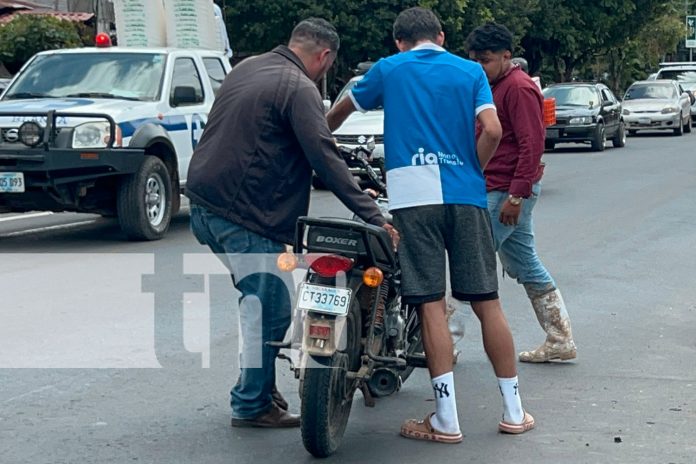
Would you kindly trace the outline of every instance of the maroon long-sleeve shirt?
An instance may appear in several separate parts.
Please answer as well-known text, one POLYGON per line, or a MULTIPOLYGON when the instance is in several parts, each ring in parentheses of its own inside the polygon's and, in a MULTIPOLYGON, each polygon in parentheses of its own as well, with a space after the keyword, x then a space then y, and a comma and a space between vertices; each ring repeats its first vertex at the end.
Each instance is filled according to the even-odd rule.
MULTIPOLYGON (((537 86, 525 72, 518 67, 514 67, 492 87, 493 96, 503 133, 501 141, 495 153, 484 170, 486 181, 487 191, 499 190, 508 192, 514 196, 528 198, 531 194, 532 185, 540 180, 543 174, 541 160, 544 150, 545 128, 543 121, 543 96, 537 86)), ((480 128, 477 129, 477 138, 480 133, 480 128)))

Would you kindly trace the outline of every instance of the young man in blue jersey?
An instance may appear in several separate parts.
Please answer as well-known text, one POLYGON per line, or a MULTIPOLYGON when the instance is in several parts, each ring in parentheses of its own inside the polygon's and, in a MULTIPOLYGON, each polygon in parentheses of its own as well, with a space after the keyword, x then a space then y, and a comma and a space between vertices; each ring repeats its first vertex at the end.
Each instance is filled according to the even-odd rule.
POLYGON ((460 443, 462 439, 457 413, 452 367, 453 348, 446 317, 446 260, 449 256, 452 293, 455 298, 470 302, 481 323, 484 346, 497 376, 505 410, 498 430, 510 433, 522 433, 534 427, 534 418, 523 410, 519 395, 513 339, 498 298, 495 251, 488 212, 483 168, 494 153, 501 138, 501 129, 486 76, 480 65, 448 53, 443 47, 444 37, 440 22, 432 11, 417 7, 401 12, 394 23, 393 36, 400 53, 377 62, 351 92, 326 115, 333 131, 354 111, 384 107, 385 158, 391 211, 402 238, 398 249, 402 272, 402 298, 405 303, 419 305, 424 346, 436 402, 436 411, 421 421, 411 419, 402 424, 401 433, 404 437, 447 443, 460 443), (476 143, 475 125, 478 120, 484 131, 476 143))

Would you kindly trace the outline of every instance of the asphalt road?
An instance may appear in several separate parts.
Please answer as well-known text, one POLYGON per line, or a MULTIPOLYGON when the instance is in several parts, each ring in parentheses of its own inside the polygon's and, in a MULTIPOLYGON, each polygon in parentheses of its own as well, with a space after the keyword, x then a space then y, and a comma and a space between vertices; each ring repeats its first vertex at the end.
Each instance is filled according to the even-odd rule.
MULTIPOLYGON (((545 155, 547 168, 535 218, 539 252, 562 289, 571 315, 580 357, 575 363, 519 366, 524 406, 537 418, 537 429, 520 436, 502 436, 495 431, 502 409, 495 379, 483 352, 477 322, 469 315, 459 364, 455 368, 459 414, 465 438, 461 445, 438 445, 404 440, 397 435, 402 419, 425 416, 434 406, 426 372, 418 371, 397 395, 379 401, 375 409, 365 408, 357 395, 342 448, 329 462, 434 463, 696 463, 696 287, 694 283, 696 239, 696 135, 675 136, 655 134, 629 138, 627 148, 594 153, 583 147, 568 145, 545 155)), ((0 216, 0 456, 1 463, 281 463, 314 461, 303 448, 298 430, 230 429, 228 391, 236 377, 236 297, 215 260, 191 237, 186 212, 175 218, 169 236, 155 243, 125 243, 114 220, 78 215, 0 216)), ((501 298, 520 350, 539 343, 543 337, 520 285, 501 278, 501 298)), ((337 216, 347 213, 328 192, 313 194, 312 214, 337 216)), ((285 364, 279 363, 279 386, 297 412, 297 384, 285 364)))

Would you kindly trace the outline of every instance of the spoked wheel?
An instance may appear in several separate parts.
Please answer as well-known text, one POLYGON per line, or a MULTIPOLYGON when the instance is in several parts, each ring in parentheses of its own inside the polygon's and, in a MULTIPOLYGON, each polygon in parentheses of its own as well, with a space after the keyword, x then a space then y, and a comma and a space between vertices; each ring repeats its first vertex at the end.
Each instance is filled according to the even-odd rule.
POLYGON ((357 384, 346 376, 349 371, 357 371, 360 366, 361 336, 360 309, 358 300, 353 300, 346 322, 346 343, 345 350, 336 352, 331 358, 324 361, 322 366, 305 369, 304 376, 300 391, 301 405, 301 430, 304 447, 315 457, 326 457, 334 453, 341 444, 348 420, 357 384))

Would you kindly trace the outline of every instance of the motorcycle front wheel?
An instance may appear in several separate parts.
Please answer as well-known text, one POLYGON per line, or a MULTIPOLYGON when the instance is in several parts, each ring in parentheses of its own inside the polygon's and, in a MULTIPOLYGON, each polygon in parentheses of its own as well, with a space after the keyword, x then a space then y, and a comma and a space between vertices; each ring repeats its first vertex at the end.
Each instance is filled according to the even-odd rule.
POLYGON ((360 304, 354 299, 346 323, 346 350, 335 352, 333 356, 320 361, 315 358, 315 365, 322 364, 317 367, 306 368, 300 390, 301 408, 301 432, 304 446, 313 456, 321 458, 330 456, 339 448, 346 428, 356 387, 353 380, 347 378, 348 371, 356 371, 360 368, 361 341, 360 304))

